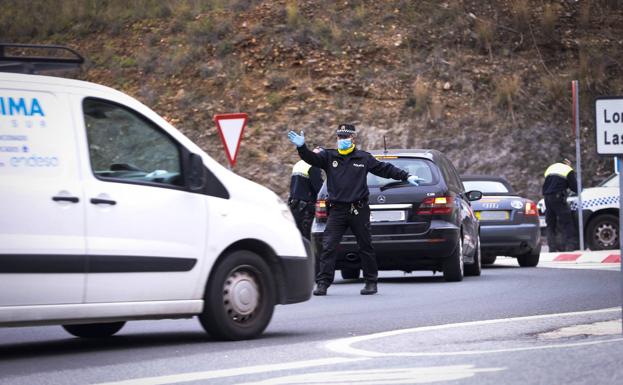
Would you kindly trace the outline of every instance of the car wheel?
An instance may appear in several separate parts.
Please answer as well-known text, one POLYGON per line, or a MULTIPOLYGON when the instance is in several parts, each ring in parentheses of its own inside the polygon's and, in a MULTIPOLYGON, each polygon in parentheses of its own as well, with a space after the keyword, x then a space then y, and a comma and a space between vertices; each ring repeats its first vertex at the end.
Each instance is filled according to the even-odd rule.
POLYGON ((119 331, 126 324, 125 320, 120 322, 102 323, 85 324, 81 324, 61 325, 68 333, 77 337, 88 338, 102 338, 109 337, 113 335, 119 331))
POLYGON ((464 274, 463 247, 462 238, 459 238, 454 252, 449 256, 444 259, 443 264, 443 272, 444 280, 448 282, 455 282, 462 281, 464 274))
POLYGON ((619 247, 619 240, 618 236, 619 232, 619 219, 616 215, 608 214, 601 214, 591 220, 587 227, 587 239, 588 247, 593 250, 615 249, 619 247))
POLYGON ((480 241, 479 234, 477 238, 476 249, 474 252, 474 257, 473 255, 474 262, 470 264, 466 264, 464 268, 464 272, 465 276, 481 276, 481 258, 480 241))
POLYGON ((204 310, 199 316, 199 320, 204 329, 213 337, 224 340, 238 340, 254 338, 264 331, 271 319, 276 301, 276 292, 275 285, 270 268, 262 258, 251 251, 241 250, 229 254, 218 264, 207 285, 204 299, 205 303, 204 310))
POLYGON ((540 256, 541 248, 540 243, 536 248, 532 250, 528 253, 517 257, 518 264, 522 267, 534 267, 538 265, 540 256))
POLYGON ((483 255, 482 256, 482 264, 484 265, 488 265, 493 264, 496 260, 497 256, 495 255, 485 254, 483 255))
POLYGON ((360 276, 360 269, 356 269, 346 268, 340 270, 341 275, 343 279, 358 279, 360 276))

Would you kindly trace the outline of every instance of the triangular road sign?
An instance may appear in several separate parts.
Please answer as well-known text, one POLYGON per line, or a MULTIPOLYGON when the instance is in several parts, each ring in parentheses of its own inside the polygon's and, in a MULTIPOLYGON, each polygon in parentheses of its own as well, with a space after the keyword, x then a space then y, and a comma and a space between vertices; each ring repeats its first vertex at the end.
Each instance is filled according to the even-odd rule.
POLYGON ((225 148, 225 152, 232 167, 236 165, 236 160, 244 128, 245 128, 247 120, 247 113, 235 113, 231 114, 218 114, 213 117, 216 124, 222 141, 225 148))

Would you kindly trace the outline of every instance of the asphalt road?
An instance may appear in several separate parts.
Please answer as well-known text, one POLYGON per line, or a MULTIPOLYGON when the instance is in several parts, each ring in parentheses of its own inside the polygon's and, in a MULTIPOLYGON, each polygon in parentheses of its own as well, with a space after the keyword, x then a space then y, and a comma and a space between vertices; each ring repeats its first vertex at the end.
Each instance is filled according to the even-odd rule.
POLYGON ((418 383, 531 384, 612 384, 623 383, 623 342, 620 330, 620 309, 597 311, 621 306, 621 271, 544 268, 522 269, 516 267, 498 266, 483 270, 482 277, 470 277, 459 283, 446 283, 441 276, 422 273, 407 275, 397 272, 382 273, 378 296, 359 296, 363 282, 337 280, 326 297, 315 297, 305 303, 278 307, 271 323, 261 339, 239 342, 218 342, 205 335, 196 320, 137 321, 128 323, 117 336, 105 340, 83 340, 69 336, 59 327, 15 328, 0 329, 0 384, 93 384, 131 380, 128 384, 183 383, 219 384, 242 383, 264 384, 414 384, 418 383), (594 325, 595 332, 585 331, 564 337, 546 338, 548 332, 578 324, 594 325), (603 321, 614 321, 616 332, 603 332, 603 321), (396 330, 393 334, 373 334, 396 330))

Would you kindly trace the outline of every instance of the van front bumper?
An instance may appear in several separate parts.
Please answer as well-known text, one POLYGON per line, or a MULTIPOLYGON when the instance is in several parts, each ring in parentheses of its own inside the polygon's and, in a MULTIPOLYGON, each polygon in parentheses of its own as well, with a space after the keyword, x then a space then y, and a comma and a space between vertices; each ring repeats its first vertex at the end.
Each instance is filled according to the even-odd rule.
POLYGON ((279 281, 280 291, 280 304, 288 304, 306 301, 310 298, 314 283, 314 256, 312 255, 309 240, 303 239, 305 246, 307 257, 295 257, 279 256, 280 263, 283 274, 283 279, 279 281))

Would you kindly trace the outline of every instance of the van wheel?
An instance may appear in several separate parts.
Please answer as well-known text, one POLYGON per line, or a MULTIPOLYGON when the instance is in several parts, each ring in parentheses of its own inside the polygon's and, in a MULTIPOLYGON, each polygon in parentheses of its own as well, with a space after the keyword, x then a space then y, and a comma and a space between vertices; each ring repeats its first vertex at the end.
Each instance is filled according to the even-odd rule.
POLYGON ((339 270, 343 279, 347 280, 348 279, 358 279, 360 276, 360 269, 348 268, 347 268, 339 270))
POLYGON ((463 247, 463 243, 460 237, 455 248, 455 250, 450 256, 445 258, 443 262, 443 272, 444 280, 448 282, 455 282, 462 281, 464 274, 463 247))
POLYGON ((83 324, 61 325, 68 333, 77 337, 88 338, 102 338, 109 337, 113 335, 119 331, 126 324, 125 320, 120 322, 87 324, 83 324))
POLYGON ((473 255, 474 262, 471 264, 466 264, 464 268, 464 272, 465 276, 481 276, 481 260, 480 239, 478 234, 476 246, 476 250, 474 252, 474 257, 473 255))
POLYGON ((517 256, 517 260, 520 267, 536 267, 539 263, 541 248, 540 243, 536 248, 532 250, 528 253, 523 255, 517 256))
POLYGON ((271 319, 276 301, 276 292, 274 280, 270 269, 264 260, 252 251, 240 250, 225 256, 215 269, 207 285, 204 298, 205 304, 203 313, 198 316, 199 320, 204 329, 213 337, 224 340, 238 340, 254 338, 264 331, 271 319))
POLYGON ((591 220, 587 227, 587 231, 586 231, 588 247, 592 250, 596 250, 615 249, 619 247, 619 241, 618 237, 619 233, 619 220, 616 215, 608 214, 601 214, 591 220))
POLYGON ((484 265, 488 265, 493 264, 496 260, 497 256, 495 255, 485 254, 483 255, 482 256, 482 264, 484 265))

